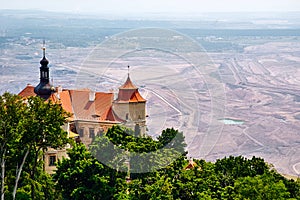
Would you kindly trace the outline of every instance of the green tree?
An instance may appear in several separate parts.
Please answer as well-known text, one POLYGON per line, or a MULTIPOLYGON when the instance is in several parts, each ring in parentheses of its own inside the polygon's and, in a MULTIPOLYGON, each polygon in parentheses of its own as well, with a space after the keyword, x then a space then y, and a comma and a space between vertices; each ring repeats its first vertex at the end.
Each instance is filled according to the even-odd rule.
MULTIPOLYGON (((173 175, 180 172, 176 170, 183 170, 183 162, 185 165, 187 161, 183 161, 186 155, 184 137, 182 133, 172 129, 168 129, 164 130, 158 140, 155 140, 150 137, 135 137, 132 131, 122 127, 116 126, 108 130, 107 134, 105 135, 111 143, 114 148, 119 150, 123 150, 123 154, 119 157, 128 157, 130 162, 130 166, 126 166, 129 168, 131 181, 127 185, 126 190, 122 191, 115 196, 116 198, 127 199, 172 199, 172 188, 171 190, 173 176, 168 176, 170 172, 173 175), (163 187, 164 191, 162 194, 162 189, 158 189, 163 187)), ((92 153, 97 156, 97 151, 92 153)), ((103 154, 98 150, 98 154, 103 154)), ((93 145, 100 145, 94 143, 93 145)))
POLYGON ((282 181, 290 194, 290 198, 300 199, 300 181, 299 177, 295 182, 293 179, 288 179, 283 176, 277 172, 274 169, 268 172, 269 173, 274 177, 276 181, 282 181))
POLYGON ((284 181, 276 181, 276 180, 273 176, 265 174, 261 175, 259 175, 252 177, 245 177, 237 179, 235 183, 234 184, 234 191, 235 189, 236 193, 234 196, 235 198, 242 199, 256 200, 275 199, 281 200, 287 199, 291 196, 290 195, 285 186, 283 182, 284 181))
MULTIPOLYGON (((84 159, 79 157, 74 160, 82 160, 81 166, 85 166, 85 162, 96 158, 102 162, 103 166, 108 165, 114 173, 122 174, 124 177, 120 177, 123 181, 119 181, 120 184, 110 185, 116 194, 110 198, 121 199, 160 199, 171 198, 171 184, 172 180, 169 176, 164 176, 164 173, 170 170, 163 171, 166 166, 172 168, 171 166, 178 157, 180 161, 173 165, 176 170, 183 169, 180 165, 184 159, 186 152, 183 151, 185 146, 183 134, 173 129, 169 129, 164 132, 162 139, 155 140, 150 137, 135 137, 134 132, 126 128, 118 126, 115 126, 110 129, 106 133, 96 137, 94 141, 89 147, 90 153, 88 158, 84 159), (130 171, 130 179, 128 183, 125 183, 125 175, 130 171), (164 187, 164 192, 162 195, 160 187, 164 187), (171 145, 166 144, 167 139, 171 145), (175 139, 176 133, 179 137, 175 139), (184 152, 178 152, 178 149, 184 152), (148 195, 153 192, 152 196, 148 195)), ((74 198, 71 193, 67 193, 64 191, 72 191, 76 188, 86 188, 88 184, 86 178, 82 181, 76 181, 80 185, 74 185, 68 186, 68 183, 73 184, 75 183, 66 173, 68 168, 70 173, 76 164, 66 167, 66 163, 72 163, 72 155, 80 150, 77 148, 70 151, 70 160, 65 159, 63 163, 59 163, 57 174, 55 176, 58 181, 58 185, 63 192, 65 198, 74 198), (62 181, 67 177, 66 184, 62 181)), ((72 174, 78 173, 75 177, 81 177, 84 173, 86 177, 90 177, 83 170, 72 174)), ((107 173, 104 170, 103 177, 107 173)), ((109 177, 115 177, 110 174, 109 177)))
MULTIPOLYGON (((27 102, 28 110, 26 115, 26 119, 23 124, 24 126, 21 142, 21 148, 23 147, 26 152, 31 152, 32 158, 29 164, 29 172, 31 180, 36 180, 36 173, 38 165, 39 160, 42 160, 44 153, 48 147, 58 148, 62 148, 68 142, 67 133, 62 128, 67 119, 68 115, 59 104, 55 104, 50 101, 46 102, 42 99, 38 97, 30 97, 27 102)), ((35 185, 33 182, 31 185, 31 198, 35 200, 35 185)))
POLYGON ((170 164, 179 157, 186 154, 185 147, 184 137, 182 133, 177 131, 178 130, 170 129, 164 130, 161 137, 159 137, 157 141, 150 137, 135 137, 133 130, 118 126, 114 126, 107 131, 107 133, 100 139, 96 139, 94 143, 90 147, 92 154, 99 160, 115 168, 122 170, 129 170, 131 179, 143 176, 147 176, 147 174, 165 167, 170 164), (100 149, 109 150, 104 152, 100 149), (106 161, 112 161, 109 163, 106 161))
POLYGON ((22 181, 21 186, 24 188, 19 190, 21 191, 28 187, 26 184, 31 185, 30 193, 32 199, 35 199, 35 193, 42 189, 40 185, 44 180, 39 180, 43 172, 43 156, 48 147, 61 148, 68 142, 67 133, 62 129, 62 125, 66 122, 67 114, 60 105, 44 100, 38 97, 31 97, 26 100, 22 99, 17 95, 13 95, 5 92, 0 98, 0 141, 1 145, 0 149, 1 157, 0 161, 2 165, 1 181, 2 191, 1 195, 4 199, 4 193, 11 193, 13 198, 15 200, 18 190, 19 181, 22 181), (5 174, 5 164, 9 167, 7 171, 7 177, 5 174), (4 191, 5 185, 6 183, 6 191, 4 191))
POLYGON ((69 158, 65 158, 61 161, 59 161, 57 166, 57 170, 54 176, 54 179, 57 183, 57 188, 62 192, 64 199, 111 199, 116 192, 117 194, 117 189, 122 187, 125 183, 125 177, 126 173, 119 172, 106 166, 102 164, 96 159, 90 153, 83 144, 74 144, 74 147, 68 151, 69 158))
MULTIPOLYGON (((6 165, 9 165, 10 169, 13 165, 9 162, 14 153, 14 150, 18 147, 18 142, 22 135, 17 131, 21 129, 22 124, 22 120, 24 120, 24 114, 26 110, 26 105, 25 107, 22 100, 19 96, 8 93, 4 93, 0 98, 0 152, 1 158, 0 156, 1 170, 1 200, 4 200, 5 188, 5 181, 6 165)), ((21 166, 25 163, 22 162, 21 166)))
POLYGON ((179 131, 172 128, 167 128, 167 129, 162 131, 162 133, 158 138, 159 143, 160 141, 161 146, 160 148, 167 146, 167 147, 172 148, 179 152, 183 154, 187 152, 185 152, 186 144, 184 138, 184 136, 182 132, 179 132, 179 131))
POLYGON ((233 186, 235 180, 240 177, 244 177, 248 176, 252 177, 256 175, 261 175, 268 171, 269 169, 268 165, 266 164, 262 158, 260 158, 252 157, 252 159, 248 159, 244 157, 240 156, 236 157, 232 156, 227 157, 229 158, 218 159, 215 163, 215 173, 218 173, 222 187, 231 186, 233 186))

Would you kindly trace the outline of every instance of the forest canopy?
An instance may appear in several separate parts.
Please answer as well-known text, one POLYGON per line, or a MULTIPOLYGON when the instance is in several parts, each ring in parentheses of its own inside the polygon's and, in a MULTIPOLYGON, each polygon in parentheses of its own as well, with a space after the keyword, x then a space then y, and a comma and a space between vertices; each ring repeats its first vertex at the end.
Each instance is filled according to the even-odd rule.
POLYGON ((156 140, 149 137, 143 138, 136 138, 130 130, 116 126, 108 130, 107 134, 98 136, 90 147, 90 152, 81 144, 77 144, 69 152, 70 159, 65 159, 58 163, 58 170, 54 176, 58 189, 62 194, 64 199, 177 199, 271 199, 300 199, 300 181, 288 180, 278 173, 268 164, 261 158, 253 157, 250 159, 240 156, 237 157, 231 156, 220 159, 213 163, 204 160, 192 159, 187 159, 186 154, 184 151, 185 146, 183 133, 173 129, 167 129, 163 131, 160 137, 156 140), (169 159, 175 159, 166 166, 160 165, 164 160, 166 154, 169 159), (160 168, 152 171, 148 164, 154 161, 160 168), (141 152, 136 160, 130 157, 130 152, 141 152), (143 157, 144 153, 151 152, 155 151, 155 157, 143 157), (170 147, 165 151, 157 151, 159 149, 171 143, 170 147), (123 154, 118 151, 126 149, 125 154, 123 154), (136 169, 138 166, 141 171, 137 173, 136 169), (146 166, 149 171, 142 170, 146 166), (176 141, 173 140, 177 134, 176 141), (103 159, 105 164, 101 163, 103 159))

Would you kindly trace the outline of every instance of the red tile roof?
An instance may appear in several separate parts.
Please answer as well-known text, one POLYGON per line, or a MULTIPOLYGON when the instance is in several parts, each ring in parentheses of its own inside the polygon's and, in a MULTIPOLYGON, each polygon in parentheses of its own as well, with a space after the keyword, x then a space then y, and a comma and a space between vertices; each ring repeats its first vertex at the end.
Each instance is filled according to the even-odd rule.
POLYGON ((119 86, 119 90, 117 102, 128 102, 135 103, 142 102, 146 102, 146 101, 140 94, 137 87, 132 83, 129 76, 128 77, 125 83, 120 87, 119 86))
POLYGON ((53 102, 54 103, 59 103, 59 100, 57 96, 53 93, 48 97, 47 97, 46 101, 50 101, 49 100, 53 102))
MULTIPOLYGON (((34 89, 35 87, 29 84, 18 94, 18 95, 24 98, 28 98, 32 96, 37 96, 37 95, 34 91, 34 89)), ((49 95, 45 95, 39 96, 42 98, 46 100, 50 100, 55 103, 57 103, 58 100, 56 96, 53 93, 49 95)))
POLYGON ((73 113, 73 111, 70 95, 69 90, 64 90, 60 92, 59 95, 60 102, 64 110, 70 113, 73 113))
POLYGON ((104 115, 105 116, 105 120, 110 121, 122 122, 125 120, 123 120, 116 115, 113 110, 111 106, 104 115))
MULTIPOLYGON (((189 161, 188 165, 183 169, 188 170, 192 169, 198 165, 192 160, 189 160, 189 161)), ((200 168, 199 167, 199 169, 200 169, 200 168)))
POLYGON ((108 93, 96 92, 95 97, 95 105, 97 114, 100 115, 100 116, 102 120, 106 120, 106 115, 105 115, 110 108, 111 108, 114 96, 113 93, 108 93))
POLYGON ((118 98, 117 97, 117 102, 136 102, 134 103, 142 102, 146 102, 146 100, 142 97, 138 91, 138 89, 128 90, 130 89, 122 90, 124 89, 119 89, 118 98))
POLYGON ((137 89, 137 88, 132 82, 130 79, 129 74, 128 77, 126 81, 123 85, 118 88, 120 89, 137 89))
MULTIPOLYGON (((56 92, 51 94, 51 95, 43 98, 46 100, 51 100, 52 102, 61 104, 64 110, 72 114, 72 119, 78 120, 101 121, 106 121, 123 122, 114 112, 112 108, 113 99, 114 97, 113 93, 95 92, 88 90, 90 89, 74 90, 70 90, 64 89, 62 90, 57 88, 56 92)), ((119 89, 119 92, 117 101, 126 103, 131 102, 147 102, 140 94, 137 87, 132 83, 129 76, 126 81, 119 89)), ((22 97, 27 98, 31 96, 37 96, 34 92, 34 86, 28 85, 18 94, 22 97)))
POLYGON ((36 94, 34 92, 34 86, 33 86, 29 84, 18 94, 18 95, 24 98, 27 98, 31 96, 36 96, 36 94))
POLYGON ((92 91, 88 90, 69 90, 70 97, 71 101, 71 105, 73 110, 74 116, 75 119, 88 120, 93 120, 97 121, 106 120, 106 116, 107 110, 109 110, 112 105, 113 99, 113 94, 111 93, 95 92, 95 98, 92 100, 90 100, 90 95, 92 91))
POLYGON ((146 100, 142 97, 138 91, 139 90, 135 90, 135 91, 131 97, 130 100, 130 102, 146 102, 146 100))
MULTIPOLYGON (((114 93, 95 92, 95 97, 93 101, 90 101, 90 93, 93 91, 87 90, 67 90, 65 89, 60 92, 56 92, 50 95, 46 100, 50 100, 55 103, 60 103, 64 110, 74 115, 71 118, 83 120, 105 121, 109 120, 110 121, 115 121, 119 120, 112 114, 110 110, 112 105, 114 93)), ((28 85, 18 94, 22 97, 27 98, 31 96, 38 96, 34 92, 34 86, 28 85)))

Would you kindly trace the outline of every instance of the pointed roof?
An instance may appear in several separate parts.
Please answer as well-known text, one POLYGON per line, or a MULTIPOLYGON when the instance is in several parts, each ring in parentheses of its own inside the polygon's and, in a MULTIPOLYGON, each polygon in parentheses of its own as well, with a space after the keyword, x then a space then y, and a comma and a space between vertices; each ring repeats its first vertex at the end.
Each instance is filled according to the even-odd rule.
POLYGON ((146 101, 141 95, 138 90, 138 86, 137 88, 132 82, 130 78, 129 73, 127 79, 123 85, 119 87, 119 91, 117 100, 116 101, 121 103, 125 102, 124 103, 130 102, 131 103, 146 102, 146 101))
POLYGON ((146 101, 141 95, 138 91, 139 90, 136 90, 131 97, 129 101, 130 102, 146 102, 146 101))
POLYGON ((192 158, 191 161, 190 159, 188 165, 183 169, 188 170, 195 168, 197 165, 198 164, 194 162, 192 158))
POLYGON ((133 90, 138 89, 132 82, 130 78, 129 73, 126 81, 123 85, 118 88, 121 89, 135 89, 133 90))

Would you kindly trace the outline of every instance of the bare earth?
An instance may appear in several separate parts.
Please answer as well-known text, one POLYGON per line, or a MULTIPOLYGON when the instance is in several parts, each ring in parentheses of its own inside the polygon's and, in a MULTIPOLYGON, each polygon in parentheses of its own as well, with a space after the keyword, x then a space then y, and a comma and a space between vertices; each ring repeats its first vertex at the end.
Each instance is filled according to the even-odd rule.
POLYGON ((300 172, 300 96, 300 43, 278 43, 275 42, 262 45, 250 46, 245 48, 243 53, 235 55, 212 55, 213 59, 222 65, 221 70, 221 75, 225 83, 231 83, 226 85, 226 117, 238 119, 246 121, 243 125, 226 125, 223 130, 222 136, 207 158, 213 160, 229 154, 251 156, 259 156, 264 158, 268 162, 272 163, 278 171, 299 176, 300 172))

